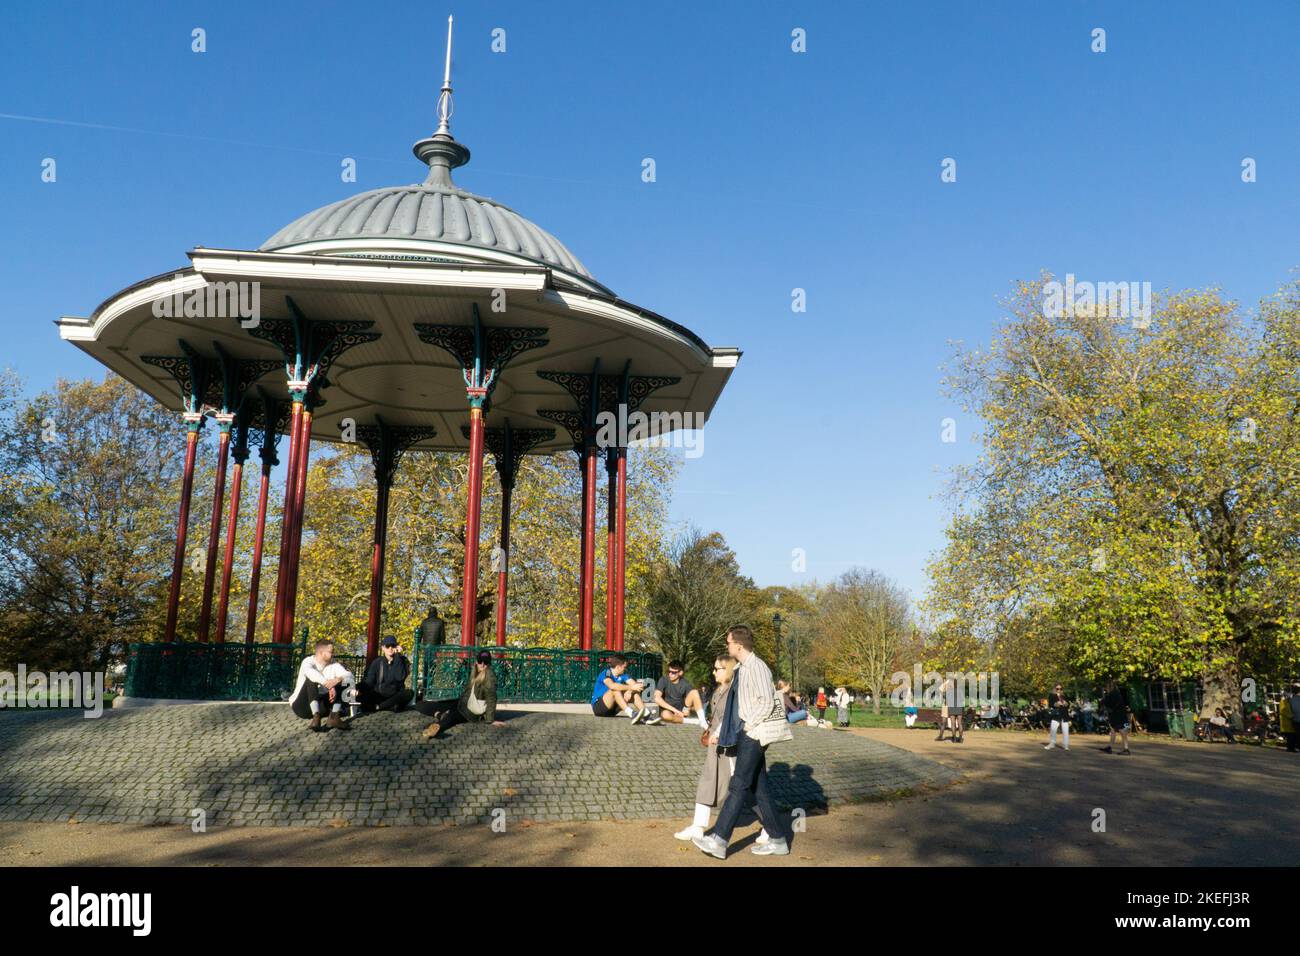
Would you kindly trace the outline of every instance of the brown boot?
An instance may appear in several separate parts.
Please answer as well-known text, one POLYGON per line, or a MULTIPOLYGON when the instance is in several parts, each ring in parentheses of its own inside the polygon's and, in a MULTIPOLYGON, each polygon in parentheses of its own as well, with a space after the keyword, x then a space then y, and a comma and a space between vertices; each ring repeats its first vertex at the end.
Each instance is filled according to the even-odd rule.
POLYGON ((441 731, 441 727, 439 723, 435 722, 429 725, 423 732, 422 735, 423 739, 429 740, 437 737, 441 731))
POLYGON ((340 730, 350 729, 340 718, 337 712, 332 711, 326 721, 326 726, 331 729, 340 730))
POLYGON ((313 714, 309 723, 309 729, 313 731, 320 731, 322 728, 321 719, 319 714, 313 714))

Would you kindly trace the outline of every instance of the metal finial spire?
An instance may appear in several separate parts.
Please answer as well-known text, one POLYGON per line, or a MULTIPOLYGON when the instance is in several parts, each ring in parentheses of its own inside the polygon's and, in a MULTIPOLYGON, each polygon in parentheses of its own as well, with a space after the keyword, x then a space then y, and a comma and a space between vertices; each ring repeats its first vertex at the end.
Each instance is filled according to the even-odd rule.
POLYGON ((449 120, 454 112, 452 98, 452 89, 450 81, 451 76, 453 16, 449 16, 448 23, 444 79, 438 102, 439 124, 437 134, 450 134, 449 120))
POLYGON ((453 111, 451 78, 453 17, 449 16, 448 25, 444 80, 438 100, 439 126, 434 134, 419 141, 413 147, 414 154, 430 168, 425 186, 455 188, 450 176, 451 170, 464 165, 469 161, 470 153, 468 149, 453 138, 450 131, 450 121, 453 111))

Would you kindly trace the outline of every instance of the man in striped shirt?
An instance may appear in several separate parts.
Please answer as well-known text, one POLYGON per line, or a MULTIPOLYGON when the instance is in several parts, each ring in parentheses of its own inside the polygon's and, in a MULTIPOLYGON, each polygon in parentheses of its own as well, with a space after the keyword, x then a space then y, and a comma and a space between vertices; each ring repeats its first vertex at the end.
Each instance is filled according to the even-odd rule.
POLYGON ((748 626, 740 625, 730 629, 727 636, 727 650, 738 662, 720 731, 719 746, 735 746, 735 761, 726 799, 711 833, 692 838, 695 845, 716 858, 725 859, 727 846, 741 811, 752 801, 768 839, 757 842, 750 851, 758 855, 787 855, 789 850, 784 822, 778 814, 769 789, 763 745, 748 735, 774 711, 775 690, 770 669, 754 652, 754 637, 748 626))

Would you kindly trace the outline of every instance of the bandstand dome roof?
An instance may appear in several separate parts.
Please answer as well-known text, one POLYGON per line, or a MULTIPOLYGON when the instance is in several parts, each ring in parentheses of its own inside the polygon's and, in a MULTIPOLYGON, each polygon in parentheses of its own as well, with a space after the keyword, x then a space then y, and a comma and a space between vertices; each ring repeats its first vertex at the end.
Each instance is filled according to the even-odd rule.
POLYGON ((395 239, 462 245, 511 254, 589 278, 593 278, 579 260, 555 236, 504 205, 450 185, 427 183, 376 189, 326 205, 304 215, 285 226, 261 245, 260 251, 276 251, 313 243, 343 244, 349 240, 395 239))
POLYGON ((465 326, 480 315, 483 329, 541 330, 546 343, 516 355, 495 382, 486 424, 554 430, 554 437, 533 447, 536 454, 572 449, 572 437, 551 413, 575 409, 574 399, 554 375, 627 374, 655 385, 640 401, 641 411, 681 416, 673 427, 703 427, 742 354, 738 348, 711 346, 686 326, 624 300, 600 283, 557 237, 497 201, 471 193, 453 182, 451 172, 469 162, 470 150, 450 135, 451 88, 448 62, 436 132, 414 143, 413 153, 428 168, 424 182, 373 189, 314 209, 280 229, 255 250, 198 246, 187 252, 191 265, 139 281, 106 299, 89 317, 64 316, 57 322, 61 336, 165 405, 179 411, 184 404, 174 377, 157 360, 175 358, 183 346, 209 357, 216 353, 267 368, 254 383, 284 395, 285 350, 231 315, 187 314, 178 308, 183 297, 204 295, 218 285, 256 290, 264 318, 365 321, 374 337, 335 356, 327 371, 325 397, 314 412, 313 441, 341 442, 345 422, 431 427, 437 433, 412 447, 424 450, 465 450, 466 386, 460 362, 416 333, 420 325, 465 326), (158 308, 174 300, 177 309, 158 308))

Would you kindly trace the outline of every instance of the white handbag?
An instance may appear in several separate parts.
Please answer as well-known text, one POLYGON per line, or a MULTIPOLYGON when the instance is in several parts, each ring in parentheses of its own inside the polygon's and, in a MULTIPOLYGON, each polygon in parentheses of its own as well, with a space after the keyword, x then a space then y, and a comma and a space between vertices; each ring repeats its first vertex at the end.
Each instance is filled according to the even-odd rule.
POLYGON ((781 694, 774 694, 773 707, 767 716, 757 724, 752 732, 746 731, 748 736, 765 747, 769 746, 774 743, 791 740, 793 736, 786 714, 784 703, 781 694))

